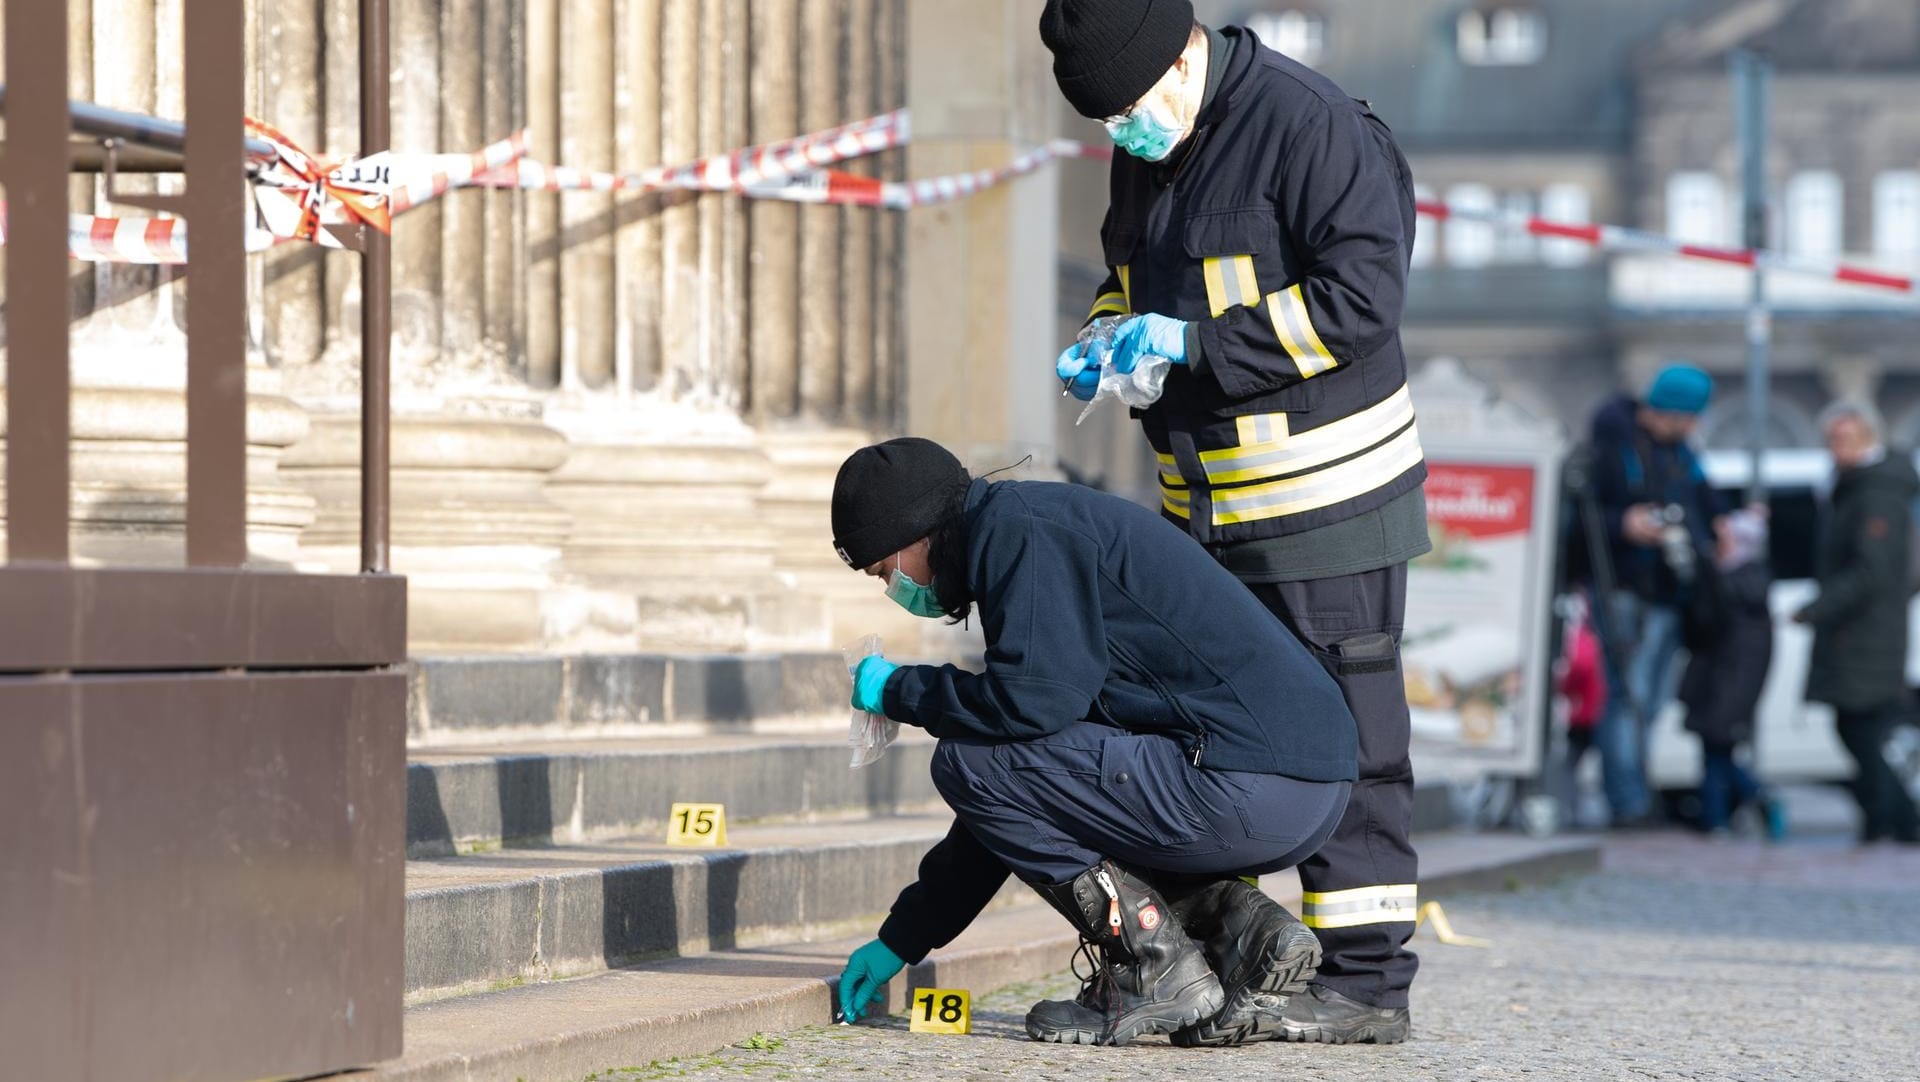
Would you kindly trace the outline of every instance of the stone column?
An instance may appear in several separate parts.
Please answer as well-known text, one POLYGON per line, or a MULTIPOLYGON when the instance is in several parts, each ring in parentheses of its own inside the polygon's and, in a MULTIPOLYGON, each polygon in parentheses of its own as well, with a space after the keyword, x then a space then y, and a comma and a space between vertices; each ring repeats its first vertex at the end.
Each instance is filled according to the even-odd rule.
MULTIPOLYGON (((440 352, 447 369, 468 370, 484 366, 488 358, 484 345, 487 266, 490 255, 486 242, 487 208, 479 191, 462 191, 439 200, 442 291, 440 352)), ((485 18, 482 0, 440 0, 439 87, 439 152, 467 152, 507 133, 486 131, 485 84, 500 74, 485 69, 485 18)), ((402 232, 430 228, 433 223, 402 221, 402 232)))
MULTIPOLYGON (((622 195, 615 204, 620 228, 615 238, 616 326, 614 346, 621 393, 655 387, 661 371, 661 201, 658 195, 622 195)), ((635 171, 661 163, 662 88, 661 63, 661 0, 617 0, 615 11, 617 49, 614 60, 615 160, 620 171, 635 171)))
MULTIPOLYGON (((356 155, 360 147, 357 37, 359 20, 357 0, 322 0, 321 31, 327 44, 322 61, 324 74, 323 141, 326 153, 344 156, 356 155), (340 43, 356 43, 352 48, 340 43)), ((360 258, 357 253, 326 251, 322 256, 322 290, 324 309, 322 369, 346 371, 350 363, 356 370, 359 351, 360 258)), ((309 382, 326 379, 318 371, 297 375, 289 373, 289 383, 297 392, 309 382)))
MULTIPOLYGON (((701 200, 703 277, 709 286, 707 319, 712 353, 712 393, 717 404, 730 411, 738 411, 746 401, 747 359, 746 323, 749 318, 746 269, 747 209, 743 197, 711 194, 701 200)), ((745 72, 749 18, 746 0, 708 0, 702 31, 701 153, 728 153, 748 143, 748 78, 745 72)))
MULTIPOLYGON (((801 209, 800 398, 804 415, 831 422, 839 417, 842 405, 840 243, 841 209, 811 206, 801 209)), ((802 5, 801 59, 801 118, 803 129, 813 132, 841 121, 840 79, 842 72, 841 28, 835 4, 816 2, 802 5)))
MULTIPOLYGON (((901 375, 907 366, 900 338, 900 307, 905 267, 902 239, 906 220, 901 212, 879 215, 874 262, 875 284, 873 426, 884 433, 894 431, 899 423, 901 375)), ((877 44, 874 113, 888 112, 905 104, 904 0, 878 0, 876 7, 876 32, 877 44)), ((877 157, 879 175, 888 180, 905 179, 904 151, 890 151, 877 157)))
MULTIPOLYGON (((695 197, 688 193, 669 193, 661 199, 662 367, 661 395, 668 401, 686 399, 707 383, 707 355, 702 314, 707 285, 700 277, 698 212, 695 197)), ((661 156, 664 163, 680 163, 699 155, 698 117, 700 24, 703 5, 667 2, 662 5, 661 64, 661 156)))
MULTIPOLYGON (((1045 466, 1053 460, 1055 418, 1061 416, 1059 385, 1053 375, 1058 181, 1055 169, 1047 169, 941 209, 914 211, 908 218, 907 352, 910 359, 905 410, 908 431, 943 441, 973 465, 1001 467, 1030 452, 1045 466)), ((908 155, 911 175, 922 177, 999 165, 1050 135, 1054 98, 1048 54, 1037 38, 1031 4, 994 0, 973 5, 915 4, 909 8, 908 93, 916 133, 908 155)))
MULTIPOLYGON (((524 371, 526 359, 525 198, 515 191, 485 191, 466 193, 465 198, 481 205, 484 265, 481 308, 482 344, 485 355, 512 371, 524 371)), ((526 126, 525 0, 489 0, 483 7, 481 96, 484 138, 489 141, 509 136, 526 126)))
MULTIPOLYGON (((798 410, 799 207, 776 200, 757 200, 750 202, 750 321, 750 411, 757 424, 792 417, 798 410)), ((799 0, 755 0, 752 6, 751 49, 751 142, 760 144, 790 137, 800 131, 797 81, 799 0)))
MULTIPOLYGON (((318 154, 346 155, 354 146, 331 142, 322 122, 320 24, 317 5, 268 3, 262 7, 251 5, 263 19, 260 47, 262 62, 258 69, 263 117, 318 154)), ((317 361, 323 348, 325 327, 324 249, 309 245, 286 245, 253 260, 264 267, 263 346, 268 357, 279 366, 305 366, 317 361)))
MULTIPOLYGON (((392 234, 394 358, 395 368, 442 364, 444 286, 442 233, 448 200, 440 199, 408 211, 392 234)), ((392 88, 392 125, 394 150, 436 154, 441 151, 439 99, 450 88, 441 85, 439 0, 393 0, 391 13, 393 77, 392 88)))
MULTIPOLYGON (((599 193, 570 193, 561 198, 561 227, 566 240, 560 262, 562 383, 590 388, 610 388, 614 379, 614 295, 613 196, 599 193)), ((560 55, 561 161, 584 168, 608 169, 613 161, 613 0, 569 0, 561 6, 560 55)))
MULTIPOLYGON (((535 388, 558 387, 561 381, 559 273, 561 242, 560 224, 560 195, 529 192, 520 198, 526 199, 526 379, 535 388)), ((533 139, 530 150, 542 161, 557 164, 561 135, 559 49, 560 0, 526 0, 526 115, 533 139)))
MULTIPOLYGON (((850 425, 868 424, 873 414, 874 339, 873 334, 875 272, 873 264, 878 219, 895 212, 863 207, 844 207, 841 212, 841 314, 842 414, 850 425)), ((849 120, 873 114, 876 73, 876 0, 842 0, 845 60, 841 115, 849 120)), ((859 175, 877 176, 876 160, 868 156, 850 164, 859 175)))

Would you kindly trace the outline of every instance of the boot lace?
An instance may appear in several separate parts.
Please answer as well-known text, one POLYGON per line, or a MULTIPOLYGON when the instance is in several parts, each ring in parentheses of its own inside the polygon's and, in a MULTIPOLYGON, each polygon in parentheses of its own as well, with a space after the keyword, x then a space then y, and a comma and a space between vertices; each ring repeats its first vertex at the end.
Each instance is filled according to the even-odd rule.
POLYGON ((1082 939, 1070 962, 1070 968, 1073 975, 1081 981, 1081 989, 1075 1000, 1082 1005, 1095 1009, 1103 1009, 1109 998, 1108 994, 1113 978, 1105 946, 1082 939), (1083 973, 1083 962, 1088 971, 1083 973))

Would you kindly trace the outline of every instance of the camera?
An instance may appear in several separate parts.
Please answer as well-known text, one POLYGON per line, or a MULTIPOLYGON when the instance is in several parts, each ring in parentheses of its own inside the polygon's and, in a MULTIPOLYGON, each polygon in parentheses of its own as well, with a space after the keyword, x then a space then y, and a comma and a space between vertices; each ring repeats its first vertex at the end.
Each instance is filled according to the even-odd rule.
POLYGON ((1664 561, 1681 584, 1691 582, 1695 575, 1697 555, 1691 534, 1686 524, 1685 509, 1676 503, 1653 509, 1652 518, 1660 528, 1660 547, 1664 561))

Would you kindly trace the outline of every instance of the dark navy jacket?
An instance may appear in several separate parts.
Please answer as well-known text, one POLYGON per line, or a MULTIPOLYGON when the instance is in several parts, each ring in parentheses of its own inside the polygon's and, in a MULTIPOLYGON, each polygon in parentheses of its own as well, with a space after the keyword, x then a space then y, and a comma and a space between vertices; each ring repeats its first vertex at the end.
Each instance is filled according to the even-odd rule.
POLYGON ((1399 332, 1416 220, 1412 172, 1383 121, 1327 78, 1260 44, 1251 31, 1223 29, 1212 58, 1221 81, 1184 142, 1166 162, 1150 163, 1119 152, 1111 165, 1109 207, 1101 232, 1109 275, 1097 294, 1089 316, 1155 313, 1189 322, 1188 364, 1172 366, 1160 400, 1139 416, 1159 460, 1163 511, 1203 543, 1232 543, 1308 532, 1379 508, 1422 484, 1426 474, 1399 332))
MULTIPOLYGON (((1066 483, 974 481, 966 502, 969 578, 987 643, 985 672, 975 674, 950 666, 905 666, 890 678, 883 698, 887 717, 923 727, 939 738, 1032 740, 1086 719, 1179 739, 1202 768, 1281 774, 1320 782, 1355 779, 1357 740, 1355 722, 1326 667, 1237 580, 1174 526, 1128 500, 1066 483)), ((1006 880, 1006 867, 959 822, 923 860, 918 880, 901 893, 879 936, 901 958, 914 963, 964 930, 1006 880)))
POLYGON ((1671 605, 1680 600, 1680 587, 1659 550, 1632 544, 1624 539, 1623 522, 1627 508, 1644 503, 1681 506, 1701 560, 1714 551, 1713 519, 1727 512, 1725 500, 1710 487, 1696 453, 1686 445, 1665 445, 1655 442, 1637 423, 1638 401, 1623 395, 1602 406, 1595 414, 1591 429, 1594 491, 1604 516, 1618 586, 1656 604, 1671 605))
POLYGON ((1339 689, 1321 662, 1236 579, 1169 523, 1122 498, 1079 486, 1052 483, 975 481, 966 504, 969 578, 987 644, 985 672, 974 674, 950 665, 904 667, 890 679, 883 697, 886 715, 943 737, 1018 740, 1039 737, 1085 719, 1178 739, 1198 766, 1324 781, 1356 778, 1356 727, 1339 689))

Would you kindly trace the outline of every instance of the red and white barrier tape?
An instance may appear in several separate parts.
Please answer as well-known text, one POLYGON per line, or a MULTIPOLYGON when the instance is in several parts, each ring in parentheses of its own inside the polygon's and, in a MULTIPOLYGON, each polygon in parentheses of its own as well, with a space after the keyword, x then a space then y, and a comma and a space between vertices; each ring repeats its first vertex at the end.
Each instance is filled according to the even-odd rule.
POLYGON ((1654 232, 1618 226, 1555 222, 1535 217, 1421 201, 1415 204, 1419 214, 1439 220, 1456 219, 1479 221, 1545 238, 1575 241, 1608 251, 1664 253, 1684 258, 1772 270, 1909 293, 1916 292, 1916 280, 1913 276, 1806 258, 1768 249, 1732 249, 1686 243, 1654 232))
POLYGON ((474 177, 474 183, 481 186, 540 191, 576 191, 642 193, 666 190, 751 193, 784 185, 789 179, 841 161, 904 146, 911 136, 908 115, 904 109, 779 142, 718 154, 675 166, 656 167, 631 174, 584 170, 523 159, 474 177))
POLYGON ((851 205, 903 210, 954 201, 1033 172, 1051 162, 1063 158, 1110 158, 1111 150, 1067 140, 1054 140, 1042 147, 1019 154, 1007 166, 907 182, 885 181, 834 170, 820 170, 796 176, 784 184, 747 187, 742 192, 750 197, 779 199, 796 202, 851 205))

